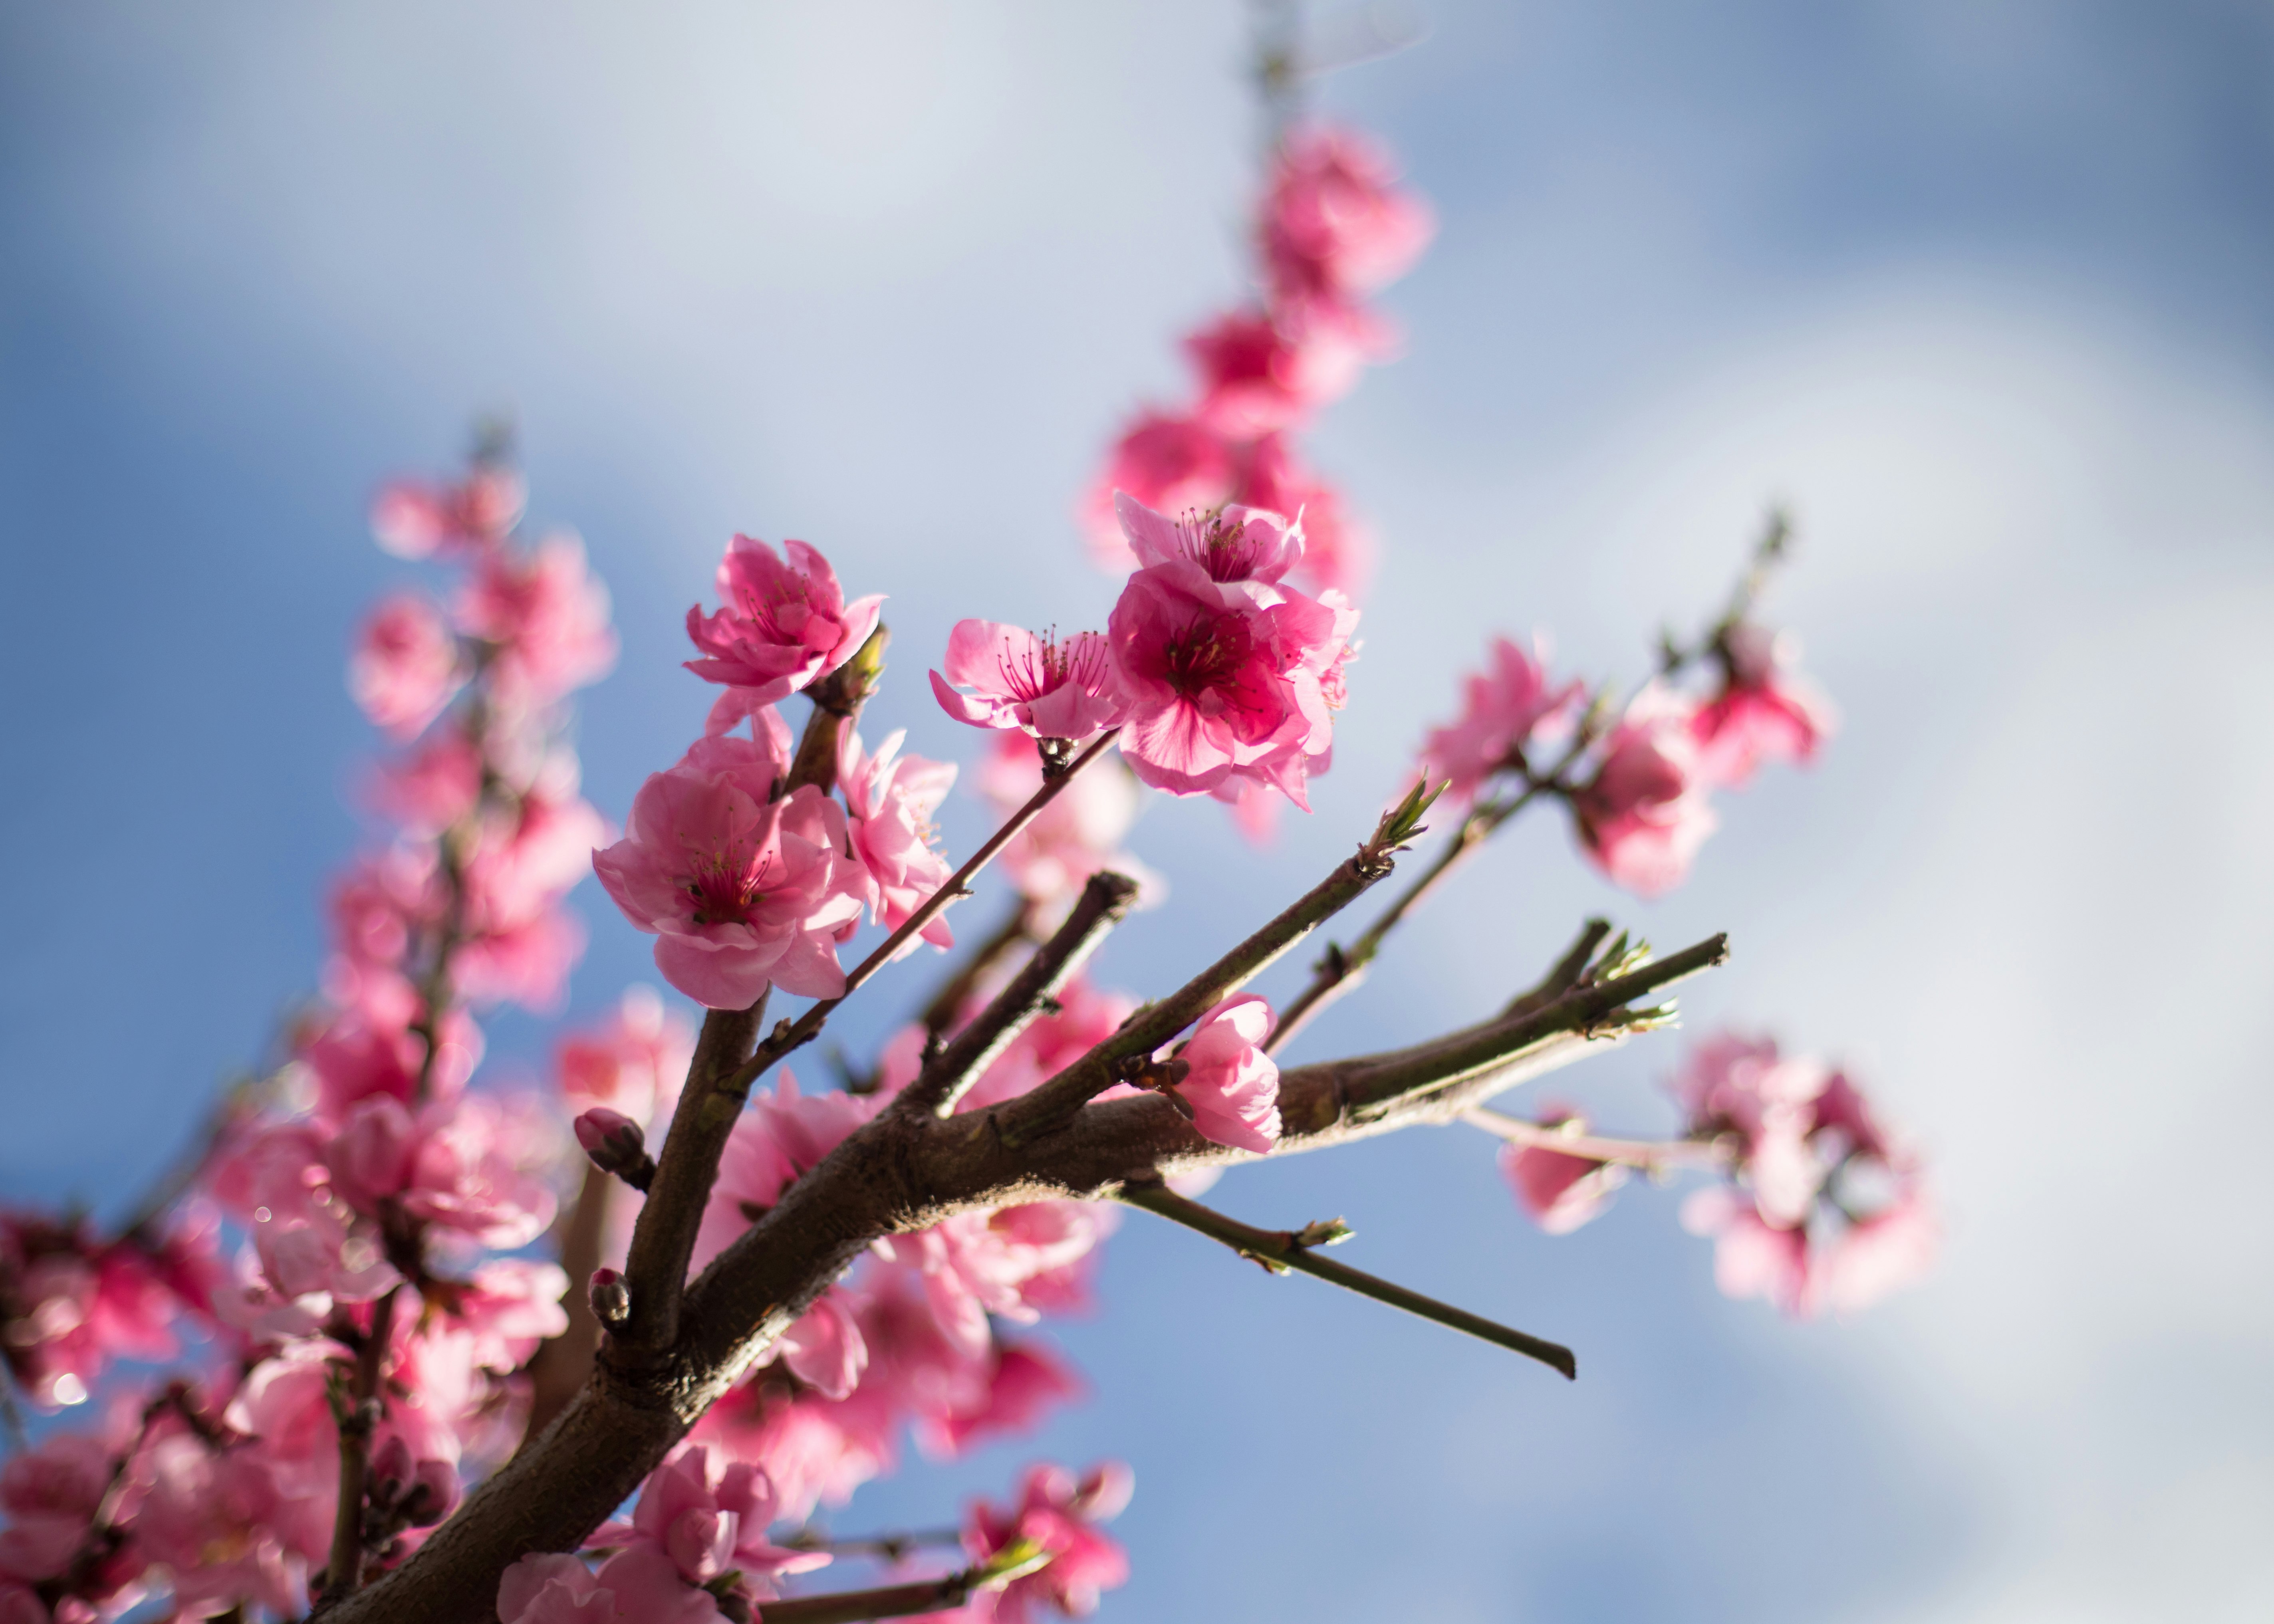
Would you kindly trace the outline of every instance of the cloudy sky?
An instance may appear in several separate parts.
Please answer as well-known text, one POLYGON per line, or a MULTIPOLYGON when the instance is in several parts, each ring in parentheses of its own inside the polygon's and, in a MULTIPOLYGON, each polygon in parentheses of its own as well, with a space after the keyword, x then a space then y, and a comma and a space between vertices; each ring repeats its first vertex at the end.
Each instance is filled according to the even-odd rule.
MULTIPOLYGON (((1728 928, 1736 961, 1684 996, 1690 1033, 1730 1021, 1851 1060, 1933 1156, 1951 1232, 1932 1282, 1849 1323, 1796 1327, 1719 1296, 1668 1192, 1631 1188, 1596 1226, 1549 1241, 1513 1213, 1480 1138, 1449 1129, 1237 1176, 1223 1204, 1272 1225, 1346 1213, 1354 1261, 1577 1346, 1577 1386, 1132 1219, 1105 1263, 1106 1309, 1065 1334, 1098 1391, 1040 1440, 877 1486, 839 1526, 933 1522, 1036 1452, 1134 1462, 1133 1579, 1112 1620, 2245 1620, 2274 1611, 2273 1221, 2268 1207, 2274 846, 2274 19, 2248 4, 1438 4, 1425 43, 1328 84, 1326 107, 1382 132, 1441 214, 1438 244, 1391 299, 1411 350, 1332 414, 1312 443, 1384 538, 1365 650, 1317 813, 1257 857, 1207 807, 1155 807, 1135 844, 1177 891, 1108 950, 1107 978, 1149 990, 1244 930, 1347 848, 1487 633, 1547 628, 1575 669, 1633 680, 1653 631, 1714 603, 1767 500, 1793 504, 1803 553, 1773 598, 1847 717, 1828 760, 1736 795, 1690 886, 1643 906, 1582 871, 1552 820, 1518 827, 1305 1042, 1316 1055, 1399 1042, 1493 1006, 1597 910, 1671 944, 1728 928)), ((478 410, 517 417, 540 515, 577 527, 615 593, 625 658, 585 708, 587 792, 615 816, 702 714, 675 627, 731 531, 807 537, 892 603, 901 679, 884 710, 934 755, 969 751, 910 679, 956 618, 1095 621, 1112 589, 1083 561, 1066 515, 1118 417, 1178 387, 1171 338, 1234 292, 1255 136, 1236 6, 984 4, 64 7, 11 0, 0 10, 0 675, 8 694, 0 904, 0 1176, 11 1195, 112 1201, 157 1167, 315 973, 320 882, 363 836, 346 796, 369 741, 337 675, 360 605, 401 575, 361 527, 379 477, 450 462, 478 410)), ((1557 1079, 1618 1127, 1660 1129, 1674 1034, 1557 1079)), ((644 944, 588 889, 583 1012, 648 972, 644 944)), ((535 1022, 498 1021, 501 1071, 543 1053, 535 1022)))

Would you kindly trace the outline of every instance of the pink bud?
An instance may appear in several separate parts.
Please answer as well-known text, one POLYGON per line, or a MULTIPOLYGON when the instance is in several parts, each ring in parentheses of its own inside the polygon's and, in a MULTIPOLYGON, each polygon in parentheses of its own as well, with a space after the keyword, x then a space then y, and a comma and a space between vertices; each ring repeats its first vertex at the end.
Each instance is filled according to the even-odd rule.
POLYGON ((636 1122, 621 1113, 605 1107, 594 1107, 579 1115, 575 1121, 575 1132, 578 1143, 588 1155, 599 1156, 606 1142, 628 1131, 633 1147, 644 1147, 644 1132, 636 1122))

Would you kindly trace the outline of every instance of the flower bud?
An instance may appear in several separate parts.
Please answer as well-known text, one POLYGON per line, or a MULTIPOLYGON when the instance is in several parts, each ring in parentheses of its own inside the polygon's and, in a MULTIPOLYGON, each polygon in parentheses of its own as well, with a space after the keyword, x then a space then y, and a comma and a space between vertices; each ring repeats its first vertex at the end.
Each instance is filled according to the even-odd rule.
POLYGON ((629 1292, 620 1271, 604 1267, 594 1271, 589 1285, 589 1300, 595 1316, 605 1326, 613 1327, 622 1322, 629 1315, 629 1292))

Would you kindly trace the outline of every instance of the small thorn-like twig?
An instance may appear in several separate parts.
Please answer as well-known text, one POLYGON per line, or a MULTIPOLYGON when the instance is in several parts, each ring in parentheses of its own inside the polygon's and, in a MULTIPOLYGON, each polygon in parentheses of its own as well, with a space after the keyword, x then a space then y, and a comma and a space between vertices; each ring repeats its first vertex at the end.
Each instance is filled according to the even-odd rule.
POLYGON ((1296 1232, 1264 1230, 1241 1222, 1175 1193, 1161 1182, 1133 1181, 1124 1185, 1118 1199, 1209 1237, 1276 1273, 1301 1272, 1546 1364, 1569 1379, 1576 1379, 1576 1356, 1565 1346, 1518 1331, 1337 1262, 1314 1255, 1313 1247, 1347 1237, 1348 1230, 1337 1221, 1329 1226, 1313 1225, 1296 1232), (1327 1232, 1331 1239, 1308 1239, 1320 1230, 1327 1232))

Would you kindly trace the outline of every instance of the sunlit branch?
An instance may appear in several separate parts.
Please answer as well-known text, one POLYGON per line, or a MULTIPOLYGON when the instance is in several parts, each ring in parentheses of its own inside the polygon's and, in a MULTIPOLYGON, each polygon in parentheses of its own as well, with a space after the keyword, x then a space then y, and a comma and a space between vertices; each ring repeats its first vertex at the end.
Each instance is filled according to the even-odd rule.
POLYGON ((1303 1273, 1546 1364, 1570 1379, 1576 1379, 1576 1357, 1567 1347, 1507 1327, 1314 1253, 1315 1245, 1348 1237, 1339 1223, 1301 1232, 1266 1230, 1245 1224, 1179 1195, 1160 1183, 1133 1182, 1123 1187, 1118 1199, 1213 1238, 1277 1273, 1303 1273), (1310 1238, 1313 1231, 1323 1231, 1320 1239, 1310 1238))
POLYGON ((1716 1169, 1728 1165, 1731 1158, 1726 1149, 1717 1143, 1690 1140, 1645 1141, 1597 1137, 1511 1116, 1479 1105, 1463 1112, 1461 1120, 1510 1144, 1584 1159, 1634 1167, 1653 1173, 1676 1167, 1716 1169))

